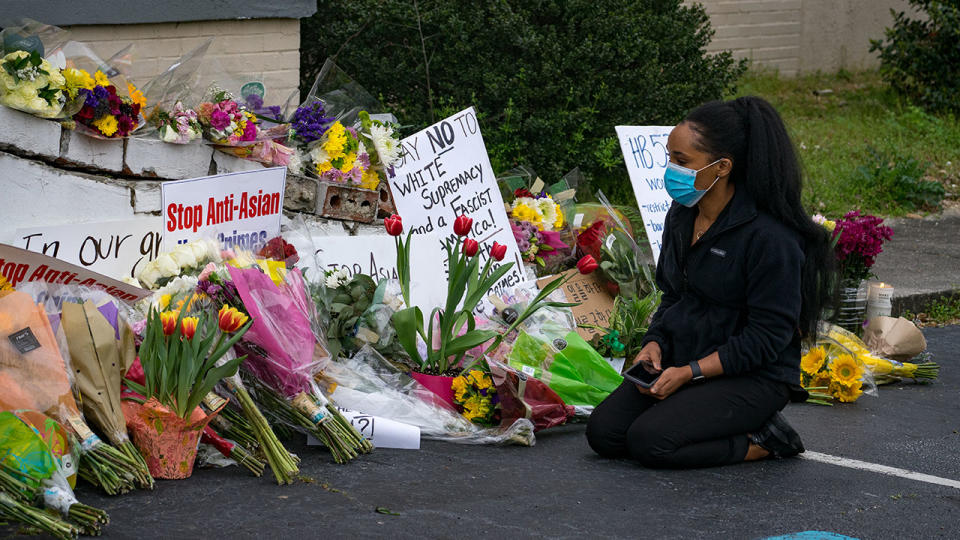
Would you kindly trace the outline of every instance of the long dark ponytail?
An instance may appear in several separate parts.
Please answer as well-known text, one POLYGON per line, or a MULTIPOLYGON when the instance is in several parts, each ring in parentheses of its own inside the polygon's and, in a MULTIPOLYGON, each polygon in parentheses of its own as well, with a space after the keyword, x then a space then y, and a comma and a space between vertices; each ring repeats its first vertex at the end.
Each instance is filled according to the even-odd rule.
POLYGON ((829 235, 823 227, 813 222, 801 203, 802 179, 801 168, 795 150, 780 116, 770 104, 761 98, 750 96, 724 102, 718 101, 707 103, 690 112, 685 121, 697 135, 699 149, 717 158, 726 157, 734 161, 730 179, 739 189, 746 189, 760 209, 797 231, 805 241, 805 259, 801 283, 802 303, 799 324, 802 335, 809 339, 815 338, 817 322, 822 308, 830 301, 834 262, 829 235))

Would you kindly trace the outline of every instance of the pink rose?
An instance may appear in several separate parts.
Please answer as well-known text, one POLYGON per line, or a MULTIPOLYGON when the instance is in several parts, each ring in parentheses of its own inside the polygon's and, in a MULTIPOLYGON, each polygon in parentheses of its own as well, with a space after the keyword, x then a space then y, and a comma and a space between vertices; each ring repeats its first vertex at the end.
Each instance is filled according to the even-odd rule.
POLYGON ((211 262, 206 265, 203 269, 198 277, 198 279, 202 281, 208 279, 211 273, 213 273, 216 269, 216 265, 211 262))

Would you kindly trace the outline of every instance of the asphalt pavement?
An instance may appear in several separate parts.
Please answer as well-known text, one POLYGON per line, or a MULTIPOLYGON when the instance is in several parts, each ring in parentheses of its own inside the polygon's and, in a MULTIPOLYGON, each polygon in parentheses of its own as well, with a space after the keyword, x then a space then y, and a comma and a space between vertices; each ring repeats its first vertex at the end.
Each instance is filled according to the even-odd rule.
MULTIPOLYGON (((109 510, 112 520, 103 538, 413 538, 514 537, 591 538, 760 538, 804 531, 827 531, 859 538, 960 538, 960 488, 804 459, 773 460, 704 470, 649 470, 625 460, 606 460, 596 457, 586 444, 583 423, 540 432, 533 448, 468 446, 425 440, 420 451, 380 449, 347 465, 334 465, 323 450, 293 440, 289 446, 302 457, 303 480, 291 486, 277 487, 268 475, 258 479, 235 467, 197 470, 189 480, 159 481, 155 490, 108 498, 83 485, 76 492, 82 501, 109 510)), ((960 361, 960 326, 925 329, 930 351, 942 366, 941 379, 932 385, 902 384, 881 387, 878 397, 863 396, 856 404, 834 406, 790 405, 784 412, 801 434, 808 451, 918 472, 960 482, 960 361)))

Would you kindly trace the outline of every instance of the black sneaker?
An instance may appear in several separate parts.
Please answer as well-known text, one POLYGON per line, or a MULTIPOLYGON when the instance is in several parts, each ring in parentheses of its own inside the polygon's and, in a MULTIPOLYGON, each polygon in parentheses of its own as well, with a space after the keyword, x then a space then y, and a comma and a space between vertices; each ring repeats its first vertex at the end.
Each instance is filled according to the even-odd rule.
POLYGON ((780 458, 793 457, 805 451, 799 435, 789 424, 781 413, 777 412, 755 433, 750 436, 752 442, 770 452, 773 457, 780 458))

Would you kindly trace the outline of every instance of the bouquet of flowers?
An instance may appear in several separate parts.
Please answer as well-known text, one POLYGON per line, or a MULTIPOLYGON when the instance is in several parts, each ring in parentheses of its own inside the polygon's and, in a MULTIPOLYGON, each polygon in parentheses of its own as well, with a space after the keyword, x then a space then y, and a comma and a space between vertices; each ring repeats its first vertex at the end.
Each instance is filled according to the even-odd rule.
POLYGON ((863 364, 870 370, 877 384, 883 384, 908 379, 931 381, 938 378, 940 366, 934 362, 922 361, 918 363, 906 362, 901 362, 883 357, 870 351, 860 338, 854 334, 836 325, 828 325, 826 329, 828 338, 840 344, 853 354, 863 364))
POLYGON ((834 240, 834 249, 839 268, 840 280, 848 282, 857 283, 871 276, 871 267, 875 264, 876 258, 882 251, 883 243, 893 237, 893 231, 890 227, 882 225, 884 219, 868 215, 862 215, 859 210, 849 212, 835 222, 823 219, 822 216, 814 216, 814 221, 820 221, 829 231, 832 225, 832 236, 834 240))
POLYGON ((372 168, 371 158, 365 146, 361 141, 357 130, 352 127, 345 127, 341 122, 336 121, 327 129, 308 154, 309 158, 313 165, 315 174, 321 179, 330 182, 351 184, 366 189, 374 189, 379 185, 380 177, 372 168))
POLYGON ((806 350, 801 359, 801 385, 811 393, 808 402, 829 405, 834 400, 845 403, 852 403, 865 393, 873 396, 877 395, 874 378, 860 356, 833 337, 837 333, 829 331, 830 327, 825 327, 818 334, 817 342, 806 350))
POLYGON ((564 226, 565 220, 562 210, 554 201, 552 197, 544 192, 535 195, 524 188, 514 191, 515 198, 511 205, 510 215, 514 220, 531 223, 536 226, 539 230, 550 231, 560 230, 564 226))
POLYGON ((213 91, 209 99, 201 102, 197 108, 199 121, 203 128, 205 136, 215 144, 226 145, 237 145, 245 143, 252 143, 258 140, 257 117, 235 100, 230 92, 223 90, 213 91))
POLYGON ((0 104, 44 118, 54 118, 59 116, 67 100, 66 89, 66 80, 59 69, 53 66, 36 51, 30 52, 19 50, 8 54, 0 60, 0 104))
POLYGON ((138 269, 136 273, 136 278, 140 284, 147 289, 156 290, 173 282, 177 277, 194 273, 199 273, 210 262, 218 263, 222 261, 222 255, 219 243, 210 239, 204 239, 178 245, 171 251, 162 253, 155 259, 148 262, 138 269))
POLYGON ((525 262, 535 264, 542 269, 544 273, 553 273, 554 261, 561 262, 567 258, 571 253, 569 246, 562 240, 560 234, 555 231, 548 231, 539 229, 536 224, 526 221, 511 220, 511 226, 514 237, 525 262), (549 264, 550 270, 547 270, 549 264))
POLYGON ((497 406, 499 401, 495 387, 488 372, 477 369, 473 369, 454 378, 452 384, 452 388, 454 392, 454 402, 458 410, 467 420, 480 425, 494 425, 499 423, 499 416, 497 406))
POLYGON ((118 89, 102 71, 97 70, 92 77, 88 71, 78 68, 68 68, 62 71, 70 98, 82 99, 83 107, 72 116, 77 125, 85 128, 81 132, 100 138, 120 138, 128 136, 139 125, 141 108, 146 104, 145 96, 134 85, 127 83, 125 96, 118 93, 118 89))
POLYGON ((202 129, 196 110, 185 108, 181 101, 177 101, 171 111, 162 110, 155 113, 154 122, 158 128, 160 139, 165 142, 176 144, 186 144, 202 136, 202 129))

